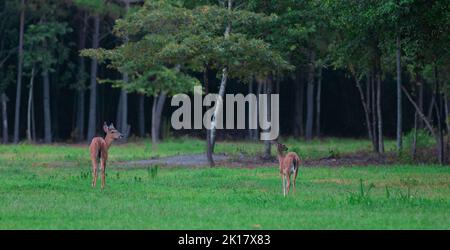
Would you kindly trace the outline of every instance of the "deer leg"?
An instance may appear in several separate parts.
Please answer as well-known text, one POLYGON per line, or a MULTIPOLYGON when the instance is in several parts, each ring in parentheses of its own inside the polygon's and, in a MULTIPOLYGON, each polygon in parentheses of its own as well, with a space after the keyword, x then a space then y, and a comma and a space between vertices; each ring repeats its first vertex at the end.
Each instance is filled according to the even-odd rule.
POLYGON ((105 185, 105 180, 106 164, 106 157, 105 159, 102 155, 101 164, 101 176, 102 180, 101 187, 103 190, 105 185))
POLYGON ((298 172, 298 168, 297 168, 294 173, 293 180, 293 190, 295 194, 296 188, 296 180, 298 172))
POLYGON ((285 179, 284 175, 280 176, 282 177, 282 182, 283 196, 285 196, 285 179))
POLYGON ((288 175, 286 176, 287 186, 286 185, 287 192, 285 193, 289 194, 290 188, 290 175, 288 175))
POLYGON ((93 178, 92 183, 92 187, 95 187, 96 185, 97 177, 97 173, 98 163, 96 157, 92 157, 94 158, 91 158, 93 171, 92 172, 92 176, 93 178))

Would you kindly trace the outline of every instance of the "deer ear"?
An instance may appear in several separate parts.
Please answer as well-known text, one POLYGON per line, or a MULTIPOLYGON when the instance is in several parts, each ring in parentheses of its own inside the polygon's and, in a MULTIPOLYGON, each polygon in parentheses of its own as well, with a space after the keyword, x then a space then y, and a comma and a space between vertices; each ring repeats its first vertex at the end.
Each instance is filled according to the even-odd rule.
POLYGON ((107 122, 104 122, 103 129, 106 134, 108 131, 108 127, 106 123, 107 122))
POLYGON ((109 126, 109 129, 114 129, 114 126, 112 122, 109 126))

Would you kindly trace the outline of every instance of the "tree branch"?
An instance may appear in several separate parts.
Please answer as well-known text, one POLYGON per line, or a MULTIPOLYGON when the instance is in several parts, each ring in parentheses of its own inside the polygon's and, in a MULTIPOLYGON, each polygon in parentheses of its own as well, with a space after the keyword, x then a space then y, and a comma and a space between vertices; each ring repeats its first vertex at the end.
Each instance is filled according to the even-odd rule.
POLYGON ((420 109, 412 98, 408 92, 405 88, 406 87, 402 86, 402 89, 405 94, 407 98, 411 103, 414 107, 416 111, 424 122, 426 126, 430 132, 433 136, 434 137, 436 137, 435 130, 434 132, 433 128, 430 123, 426 117, 421 111, 420 109))
POLYGON ((19 47, 14 47, 16 48, 11 49, 6 56, 1 62, 0 60, 0 69, 3 65, 8 59, 18 48, 19 47))

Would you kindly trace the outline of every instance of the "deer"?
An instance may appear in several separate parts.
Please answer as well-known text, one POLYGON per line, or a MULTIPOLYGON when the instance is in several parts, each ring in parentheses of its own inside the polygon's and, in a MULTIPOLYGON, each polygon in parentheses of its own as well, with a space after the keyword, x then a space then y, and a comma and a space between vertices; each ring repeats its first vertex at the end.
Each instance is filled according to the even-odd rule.
POLYGON ((101 169, 101 189, 103 190, 105 185, 105 181, 106 163, 108 156, 108 151, 113 141, 118 139, 123 138, 123 135, 116 129, 112 123, 108 126, 106 122, 104 122, 103 129, 106 134, 105 138, 99 137, 94 137, 91 142, 89 149, 90 149, 90 156, 92 163, 93 173, 92 171, 93 178, 92 183, 92 187, 95 187, 96 185, 98 174, 97 175, 98 167, 98 161, 100 157, 101 169))
POLYGON ((291 182, 291 177, 293 174, 293 191, 295 194, 296 184, 296 180, 298 172, 298 169, 301 163, 300 157, 294 152, 287 152, 288 148, 283 144, 276 141, 271 142, 276 145, 277 149, 277 154, 279 162, 279 168, 282 179, 283 196, 285 197, 289 194, 291 182))

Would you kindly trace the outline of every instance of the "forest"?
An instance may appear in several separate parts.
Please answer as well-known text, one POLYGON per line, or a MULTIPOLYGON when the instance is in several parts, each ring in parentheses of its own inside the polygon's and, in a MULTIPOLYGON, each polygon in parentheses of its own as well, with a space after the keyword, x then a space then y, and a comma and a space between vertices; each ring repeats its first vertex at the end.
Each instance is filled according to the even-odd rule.
MULTIPOLYGON (((209 130, 175 130, 170 127, 170 97, 178 93, 192 94, 193 86, 200 85, 206 93, 279 93, 281 136, 306 139, 330 137, 370 138, 374 152, 381 155, 385 153, 384 139, 396 139, 396 150, 415 154, 422 136, 433 137, 436 159, 443 165, 448 147, 449 117, 450 2, 443 0, 430 1, 422 0, 343 1, 249 0, 170 0, 152 1, 130 0, 2 0, 0 4, 0 77, 2 142, 16 144, 22 141, 34 143, 85 142, 100 134, 103 121, 113 122, 128 138, 151 137, 153 144, 167 137, 187 135, 206 139, 214 146, 215 138, 211 138, 209 130), (404 136, 409 138, 407 146, 402 143, 404 136)), ((240 139, 258 140, 254 130, 235 130, 217 131, 217 139, 240 139)))
MULTIPOLYGON (((257 234, 276 235, 264 230, 317 229, 450 229, 450 99, 450 0, 0 0, 0 217, 0 229, 226 229, 261 230, 257 234), (279 137, 265 140, 262 135, 273 128, 279 119, 279 137), (173 117, 181 111, 184 126, 174 125, 173 117), (229 95, 241 97, 243 106, 226 99, 229 95), (180 96, 191 102, 191 106, 181 107, 180 96)), ((175 238, 149 233, 169 246, 175 238)), ((300 239, 283 233, 294 244, 300 239)), ((142 234, 147 242, 154 242, 152 237, 142 234)), ((86 242, 75 236, 71 242, 86 242)), ((100 235, 90 238, 103 243, 100 235)), ((413 237, 409 235, 403 238, 410 243, 413 237)), ((21 234, 16 239, 27 239, 21 234)), ((378 234, 375 241, 382 242, 378 234)))

